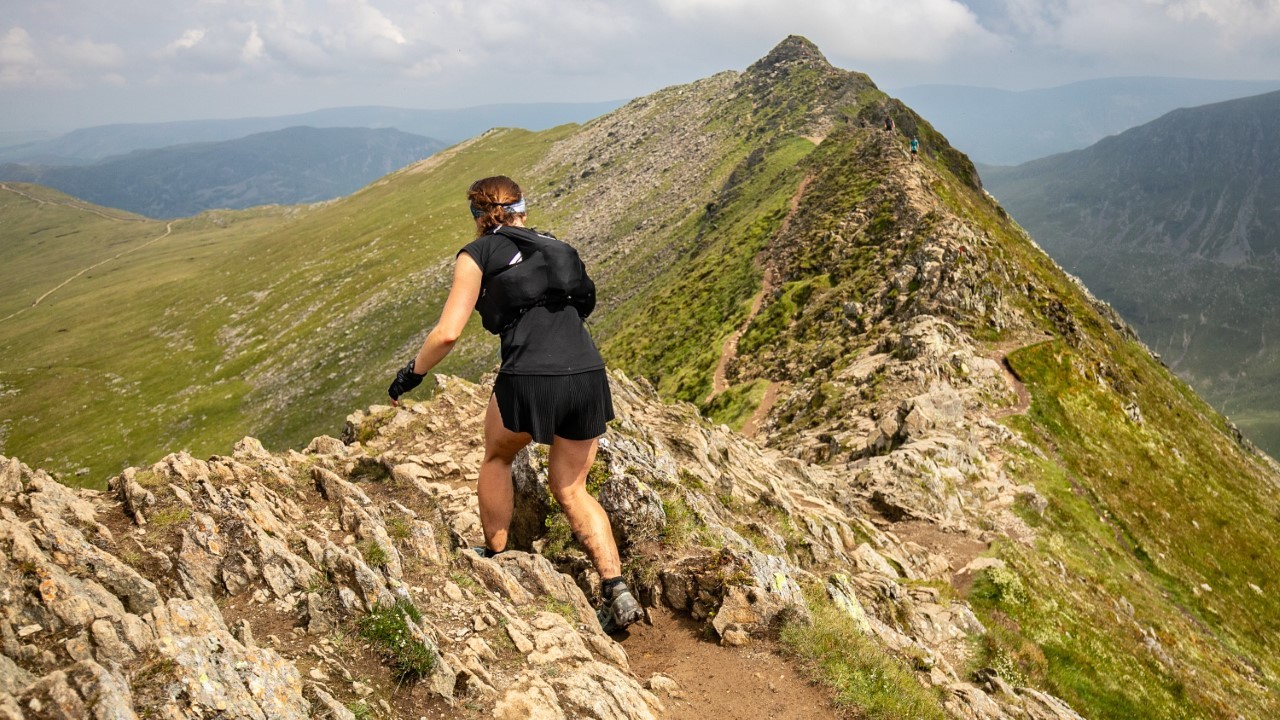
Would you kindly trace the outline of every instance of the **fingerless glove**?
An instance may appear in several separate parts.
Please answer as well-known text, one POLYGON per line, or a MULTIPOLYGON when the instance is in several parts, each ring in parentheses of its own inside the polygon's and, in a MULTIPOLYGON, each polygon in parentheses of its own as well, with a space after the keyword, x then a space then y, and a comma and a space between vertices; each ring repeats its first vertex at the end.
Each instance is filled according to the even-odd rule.
POLYGON ((416 358, 413 358, 403 367, 399 369, 394 380, 391 384, 388 390, 388 394, 392 399, 398 400, 400 396, 412 390, 422 383, 425 376, 414 372, 416 358))

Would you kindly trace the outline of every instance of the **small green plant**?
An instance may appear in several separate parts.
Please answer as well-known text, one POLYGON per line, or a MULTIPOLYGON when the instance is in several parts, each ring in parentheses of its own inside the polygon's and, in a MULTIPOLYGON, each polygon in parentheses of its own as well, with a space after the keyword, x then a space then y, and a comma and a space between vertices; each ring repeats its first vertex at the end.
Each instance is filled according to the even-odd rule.
POLYGON ((368 720, 374 716, 373 708, 367 703, 363 701, 357 701, 346 705, 347 710, 351 713, 355 720, 368 720))
POLYGON ((389 559, 388 553, 382 546, 372 539, 360 542, 357 546, 366 564, 375 567, 385 565, 389 559))
POLYGON ((600 490, 610 477, 609 469, 607 464, 603 459, 597 458, 589 468, 586 483, 588 491, 594 496, 598 495, 600 490))
POLYGON ((563 617, 571 623, 577 623, 579 620, 577 609, 571 604, 548 596, 543 598, 540 606, 543 611, 555 613, 563 617))
POLYGON ((152 470, 147 469, 145 470, 140 470, 135 473, 134 480, 141 486, 145 488, 157 488, 165 483, 164 479, 152 470))
POLYGON ((662 503, 667 522, 661 532, 660 537, 663 544, 669 547, 678 547, 684 545, 694 534, 700 524, 687 503, 681 496, 677 495, 671 498, 664 497, 662 503))
POLYGON ((412 529, 409 519, 401 515, 394 515, 386 519, 385 524, 386 531, 391 538, 398 540, 404 540, 410 537, 412 529))
POLYGON ((464 573, 455 571, 449 574, 450 579, 461 588, 475 591, 480 589, 480 586, 473 577, 464 573))
POLYGON ((946 715, 936 692, 921 686, 905 663, 886 654, 875 641, 861 633, 852 619, 819 592, 807 593, 813 623, 787 622, 781 630, 780 639, 788 653, 803 660, 808 671, 835 691, 837 704, 858 716, 894 720, 942 720, 946 715))
POLYGON ((413 604, 405 600, 401 600, 390 606, 380 605, 358 621, 359 634, 390 662, 398 678, 402 680, 414 680, 431 674, 438 661, 436 650, 414 635, 409 626, 409 619, 416 623, 421 622, 422 615, 413 604))
POLYGON ((159 511, 147 519, 151 526, 158 529, 169 527, 184 522, 190 518, 190 510, 186 508, 170 508, 159 511))
POLYGON ((1007 567, 992 567, 981 572, 975 580, 970 595, 971 600, 991 606, 1023 604, 1027 601, 1026 588, 1017 573, 1007 567))
POLYGON ((330 587, 330 582, 324 573, 317 572, 311 575, 304 586, 304 591, 308 593, 322 593, 330 587))

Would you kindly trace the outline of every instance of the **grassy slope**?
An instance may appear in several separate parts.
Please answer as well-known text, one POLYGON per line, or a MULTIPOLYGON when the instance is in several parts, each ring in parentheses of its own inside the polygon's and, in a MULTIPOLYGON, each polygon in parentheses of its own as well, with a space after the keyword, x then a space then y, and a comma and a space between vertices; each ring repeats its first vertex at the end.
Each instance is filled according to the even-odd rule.
MULTIPOLYGON (((1266 541, 1280 514, 1264 473, 1229 441, 1224 422, 1135 344, 1116 333, 1057 269, 970 186, 962 177, 945 174, 934 190, 953 210, 993 238, 989 251, 1009 272, 990 281, 1046 330, 1058 332, 1049 299, 1059 300, 1080 325, 1079 340, 1031 347, 1010 358, 1036 398, 1030 415, 1009 423, 1038 449, 1012 461, 1051 503, 1043 517, 1028 513, 1041 532, 1036 549, 1004 544, 997 550, 1012 572, 983 578, 971 597, 991 632, 980 647, 984 661, 1064 697, 1087 717, 1217 717, 1232 708, 1249 717, 1268 717, 1280 672, 1269 650, 1277 644, 1276 555, 1266 541), (1159 642, 1175 663, 1166 668, 1148 648, 1144 631, 1159 642), (1132 424, 1123 409, 1131 401, 1143 411, 1143 425, 1132 424)), ((460 188, 476 176, 532 168, 553 141, 573 131, 564 128, 544 133, 503 132, 442 158, 427 172, 400 174, 338 203, 319 208, 208 215, 179 223, 163 252, 130 258, 102 284, 74 282, 58 301, 4 329, 4 377, 21 391, 2 406, 11 431, 6 451, 55 469, 152 460, 157 447, 221 453, 240 435, 254 432, 280 444, 301 442, 354 407, 380 399, 391 369, 409 354, 438 309, 451 255, 468 237, 460 188), (48 339, 75 310, 120 308, 54 345, 48 339), (41 461, 67 447, 70 436, 98 449, 86 459, 41 461), (81 412, 68 411, 63 387, 48 380, 64 371, 78 383, 81 412), (124 426, 125 407, 147 407, 152 419, 124 426), (122 391, 103 391, 108 373, 120 375, 122 391), (63 370, 29 373, 39 360, 63 370)), ((617 283, 648 258, 662 258, 673 267, 595 323, 612 362, 653 376, 670 396, 704 397, 723 338, 740 324, 761 277, 753 262, 806 174, 817 173, 808 195, 822 200, 797 221, 809 241, 794 258, 805 274, 784 279, 783 301, 761 314, 739 346, 778 368, 783 360, 847 363, 828 321, 839 304, 875 287, 877 269, 892 261, 876 244, 899 234, 893 206, 882 204, 877 170, 856 153, 862 133, 833 134, 820 147, 782 132, 755 145, 729 140, 708 172, 723 201, 707 216, 691 215, 661 231, 681 253, 648 248, 609 272, 617 283), (867 232, 833 267, 822 239, 854 205, 873 209, 867 232)), ((492 342, 466 342, 446 370, 476 372, 493 364, 492 342)), ((563 177, 530 178, 530 193, 548 193, 563 177)), ((626 236, 630 207, 601 242, 626 236)), ((567 204, 545 217, 552 228, 574 210, 567 204)), ((911 233, 924 240, 928 218, 911 233)))
MULTIPOLYGON (((1013 460, 1013 467, 1051 501, 1046 514, 1023 513, 1041 533, 1034 551, 1006 543, 996 550, 1013 571, 1012 579, 980 582, 972 599, 992 632, 984 649, 986 660, 1020 672, 1024 680, 1047 687, 1090 718, 1273 716, 1280 683, 1280 664, 1273 651, 1280 639, 1280 557, 1270 540, 1280 516, 1273 471, 1233 442, 1225 421, 1134 341, 1125 338, 1100 319, 1055 266, 987 203, 962 188, 942 193, 961 214, 991 231, 1012 274, 1009 292, 1028 279, 1046 290, 1038 294, 1061 299, 1083 331, 1075 344, 1059 340, 1014 352, 1009 360, 1034 395, 1030 413, 1008 422, 1039 451, 1013 460), (1142 422, 1131 420, 1125 408, 1140 408, 1142 422), (1155 642, 1173 661, 1162 665, 1155 642)), ((1044 308, 1022 297, 1018 300, 1048 329, 1054 327, 1044 308)))
MULTIPOLYGON (((461 190, 476 177, 500 172, 515 173, 533 163, 556 138, 573 130, 567 127, 540 133, 501 131, 484 137, 467 150, 440 159, 428 173, 403 172, 337 203, 309 208, 213 212, 174 223, 172 236, 75 280, 40 305, 0 325, 4 354, 0 371, 6 397, 0 417, 7 434, 2 451, 66 474, 86 467, 78 482, 101 486, 107 475, 124 465, 151 462, 161 452, 184 447, 203 455, 224 451, 239 437, 252 433, 278 445, 298 444, 321 432, 336 433, 347 411, 382 399, 394 367, 407 357, 439 311, 453 253, 469 240, 470 227, 461 190)), ((6 256, 15 247, 13 264, 6 262, 3 307, 18 308, 80 268, 164 233, 164 223, 112 221, 64 206, 40 205, 15 195, 4 200, 6 256), (68 232, 81 241, 42 255, 39 272, 32 255, 68 232)), ((493 342, 470 342, 441 369, 474 375, 493 364, 493 342)))
MULTIPOLYGON (((984 577, 970 598, 990 631, 977 648, 975 666, 996 666, 1009 681, 1047 688, 1090 718, 1177 717, 1272 716, 1280 669, 1270 650, 1280 641, 1275 578, 1280 558, 1267 539, 1280 517, 1269 470, 1232 440, 1229 425, 1138 345, 1115 330, 1054 264, 979 192, 932 160, 942 176, 932 189, 954 213, 989 235, 985 250, 1001 270, 985 276, 982 287, 1011 303, 1044 332, 1062 337, 1064 316, 1075 323, 1071 344, 1062 340, 1016 352, 1010 359, 1034 395, 1033 411, 1008 423, 1039 450, 1011 459, 1011 469, 1051 500, 1046 514, 1025 513, 1041 534, 1034 549, 1004 542, 994 549, 1011 571, 984 577), (1142 424, 1129 420, 1126 405, 1141 409, 1142 424)), ((777 378, 793 371, 816 377, 832 374, 876 343, 875 328, 868 334, 849 333, 838 319, 844 303, 866 301, 901 255, 911 255, 940 218, 925 216, 904 225, 862 131, 834 133, 800 165, 814 174, 795 221, 794 272, 751 324, 738 347, 759 370, 739 386, 745 394, 757 386, 759 372, 777 378), (867 223, 848 243, 830 245, 851 208, 867 210, 867 223)), ((699 382, 680 384, 661 374, 667 393, 699 400, 712 352, 668 321, 649 343, 664 343, 693 361, 679 368, 699 382)), ((801 432, 811 417, 835 418, 848 412, 845 397, 816 393, 806 418, 781 417, 785 432, 801 432)), ((703 305, 746 301, 753 288, 713 290, 705 285, 675 293, 703 305)), ((958 317, 972 335, 994 343, 1004 338, 981 317, 958 317)), ((908 313, 916 300, 913 290, 905 287, 897 307, 908 313)), ((658 301, 651 317, 664 323, 668 305, 658 301)), ((743 315, 719 326, 722 338, 743 315)))

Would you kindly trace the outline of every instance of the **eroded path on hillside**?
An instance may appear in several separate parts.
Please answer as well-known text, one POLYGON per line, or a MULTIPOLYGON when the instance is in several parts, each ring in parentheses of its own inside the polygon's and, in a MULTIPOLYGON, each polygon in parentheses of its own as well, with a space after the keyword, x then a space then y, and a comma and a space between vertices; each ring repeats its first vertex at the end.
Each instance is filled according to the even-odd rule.
POLYGON ((723 647, 707 639, 699 624, 688 618, 677 617, 655 607, 651 612, 652 624, 642 623, 632 627, 622 642, 634 673, 641 678, 663 675, 675 681, 680 688, 662 696, 667 708, 664 717, 676 720, 755 720, 767 718, 775 720, 838 720, 842 716, 834 709, 828 692, 809 683, 795 667, 769 648, 763 646, 723 647))
MULTIPOLYGON (((721 354, 713 374, 713 389, 704 402, 709 402, 718 395, 728 390, 727 368, 737 357, 739 341, 762 308, 764 300, 778 286, 773 269, 765 264, 762 274, 762 287, 753 299, 747 316, 738 328, 724 341, 721 354)), ((743 433, 749 437, 754 437, 776 401, 779 391, 779 383, 770 381, 761 401, 743 428, 743 433)), ((813 178, 809 176, 803 179, 790 201, 788 213, 781 223, 777 235, 785 235, 799 209, 800 202, 813 178)), ((822 139, 808 138, 818 144, 822 139)))
MULTIPOLYGON (((165 230, 162 234, 152 239, 127 249, 78 271, 38 297, 28 306, 20 309, 0 319, 0 323, 6 321, 36 307, 47 298, 73 281, 91 271, 158 242, 170 236, 174 222, 166 222, 165 230)), ((0 183, 0 189, 9 191, 43 205, 48 204, 59 205, 100 216, 107 219, 122 222, 152 222, 149 220, 119 217, 106 214, 95 209, 68 202, 54 202, 40 199, 21 191, 6 184, 0 183)))

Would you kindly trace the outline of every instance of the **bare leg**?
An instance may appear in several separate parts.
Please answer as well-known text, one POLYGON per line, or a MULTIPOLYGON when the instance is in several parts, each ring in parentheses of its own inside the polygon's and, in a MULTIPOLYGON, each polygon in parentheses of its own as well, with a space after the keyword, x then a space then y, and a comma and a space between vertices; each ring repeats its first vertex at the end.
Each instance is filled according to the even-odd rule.
POLYGON ((597 440, 577 441, 555 436, 549 458, 549 483, 552 493, 563 509, 575 536, 583 545, 602 578, 611 578, 621 575, 621 563, 607 514, 586 488, 586 478, 596 454, 597 440))
POLYGON ((509 526, 512 518, 514 495, 511 473, 511 465, 516 454, 533 439, 526 433, 515 433, 505 428, 495 398, 491 397, 485 416, 485 456, 480 468, 477 488, 480 517, 484 533, 486 546, 493 551, 501 551, 506 549, 509 526))

